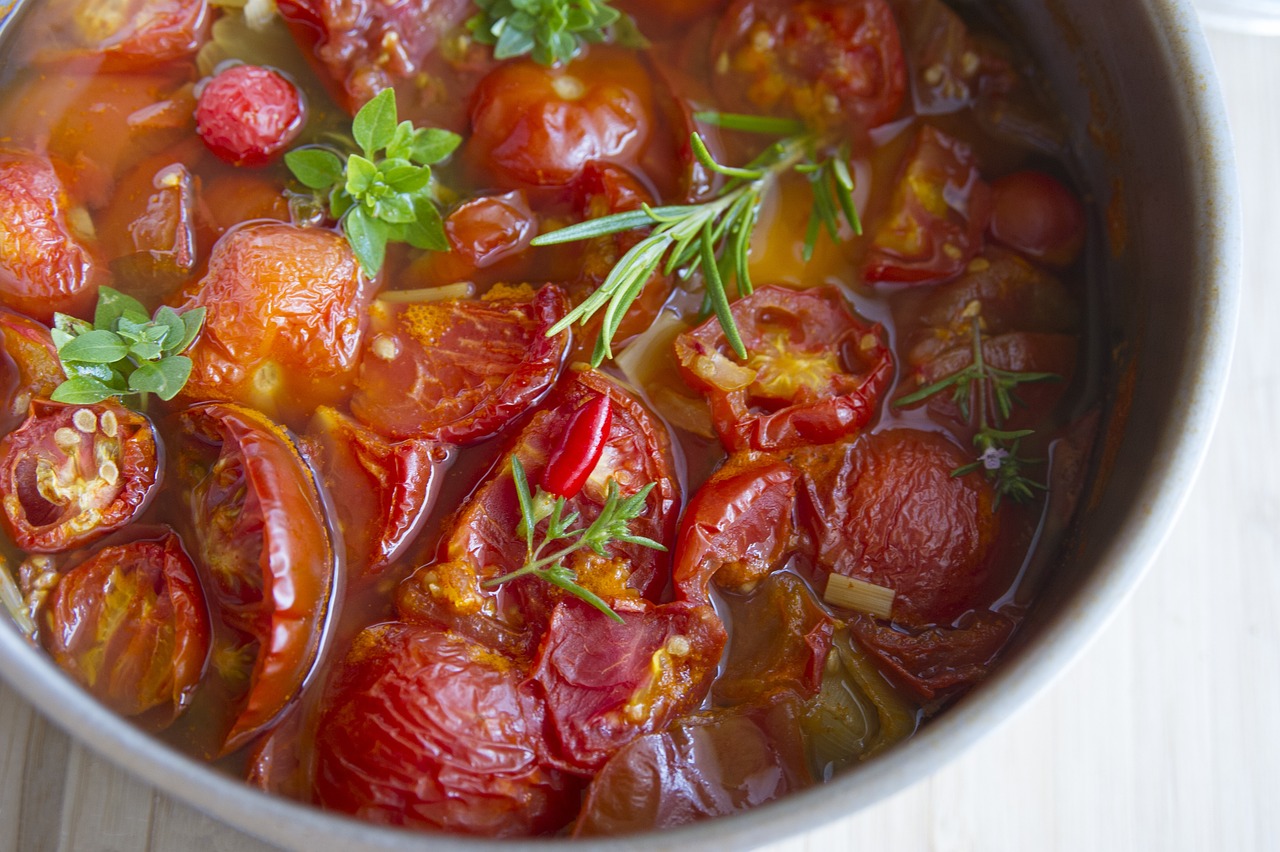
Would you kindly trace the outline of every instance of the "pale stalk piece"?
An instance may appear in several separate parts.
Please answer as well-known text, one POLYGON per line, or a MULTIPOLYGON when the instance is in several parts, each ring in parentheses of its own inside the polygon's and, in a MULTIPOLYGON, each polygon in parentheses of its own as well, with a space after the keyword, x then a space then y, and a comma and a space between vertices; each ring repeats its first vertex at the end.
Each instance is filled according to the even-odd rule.
POLYGON ((382 293, 378 296, 378 301, 389 303, 406 303, 411 304, 435 302, 456 299, 468 299, 474 297, 476 290, 474 282, 464 281, 448 285, 410 290, 387 291, 382 293))
POLYGON ((882 618, 890 618, 896 594, 892 589, 835 573, 831 573, 823 597, 827 603, 843 608, 865 613, 882 618))
POLYGON ((8 560, 0 555, 0 602, 8 612, 17 627, 28 640, 34 641, 36 626, 27 609, 26 602, 10 570, 8 560))

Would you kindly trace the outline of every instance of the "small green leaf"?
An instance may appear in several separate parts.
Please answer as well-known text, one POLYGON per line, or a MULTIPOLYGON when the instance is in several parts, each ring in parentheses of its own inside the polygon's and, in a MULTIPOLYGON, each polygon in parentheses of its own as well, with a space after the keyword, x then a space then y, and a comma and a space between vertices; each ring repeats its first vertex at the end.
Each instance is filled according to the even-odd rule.
POLYGON ((161 343, 163 350, 165 354, 175 354, 179 351, 178 346, 186 336, 186 327, 180 315, 172 308, 166 305, 161 307, 156 311, 153 321, 155 329, 163 329, 164 333, 157 342, 161 343))
POLYGON ((366 275, 370 278, 375 278, 380 270, 384 261, 388 234, 387 225, 369 216, 363 207, 353 207, 343 220, 343 229, 352 248, 366 275))
POLYGON ((50 397, 53 401, 68 404, 91 404, 103 401, 117 395, 117 391, 98 380, 83 376, 71 378, 59 385, 50 397))
POLYGON ((367 157, 372 158, 376 152, 388 146, 394 139, 398 122, 394 90, 386 88, 362 107, 354 118, 352 129, 354 138, 367 157))
POLYGON ((73 336, 84 333, 93 329, 93 325, 70 315, 55 312, 53 328, 73 336))
POLYGON ((143 361, 153 361, 161 357, 162 351, 160 344, 150 340, 142 339, 130 345, 128 350, 128 354, 136 359, 143 361))
POLYGON ((93 330, 80 335, 69 341, 59 351, 60 358, 64 361, 73 361, 100 364, 111 364, 127 356, 128 348, 126 344, 116 333, 105 330, 93 330))
POLYGON ((354 204, 354 200, 344 185, 335 185, 329 196, 330 212, 335 219, 341 220, 352 207, 354 204))
POLYGON ((50 336, 56 348, 60 349, 75 336, 59 328, 55 327, 50 329, 50 336))
POLYGON ((63 364, 67 378, 82 377, 94 379, 110 386, 115 386, 119 373, 109 365, 103 364, 82 364, 73 362, 63 364))
POLYGON ((442 219, 439 212, 429 198, 416 197, 414 201, 416 215, 414 221, 405 226, 404 241, 419 249, 441 252, 449 251, 451 247, 445 232, 442 219))
POLYGON ((358 198, 367 193, 379 176, 378 167, 370 160, 358 155, 353 155, 348 158, 347 169, 346 191, 352 196, 358 198))
POLYGON ((344 170, 342 159, 335 153, 327 149, 316 147, 304 147, 287 152, 284 157, 287 166, 297 179, 306 187, 317 190, 324 190, 343 180, 344 170))
POLYGON ((101 286, 99 290, 99 295, 94 317, 94 326, 99 329, 111 330, 115 328, 115 323, 124 316, 134 321, 144 323, 149 319, 145 307, 136 299, 108 286, 101 286))
POLYGON ((421 165, 433 165, 441 162, 453 153, 461 144, 462 138, 458 134, 438 128, 423 128, 415 132, 413 140, 411 159, 421 165))
POLYGON ((413 140, 415 132, 412 122, 406 120, 400 122, 397 126, 391 142, 386 146, 385 155, 387 159, 398 159, 409 160, 412 154, 413 140))
POLYGON ((145 363, 139 366, 129 377, 129 386, 132 391, 143 393, 154 393, 166 402, 176 396, 189 379, 192 369, 192 360, 185 356, 172 356, 156 362, 145 363))
POLYGON ((179 353, 186 351, 194 342, 205 322, 207 311, 206 307, 198 307, 183 312, 179 315, 184 326, 185 330, 178 345, 174 347, 171 351, 179 353))
POLYGON ((381 198, 375 203, 372 213, 374 218, 386 223, 396 225, 405 225, 415 221, 417 214, 414 203, 413 198, 404 194, 396 193, 381 198))

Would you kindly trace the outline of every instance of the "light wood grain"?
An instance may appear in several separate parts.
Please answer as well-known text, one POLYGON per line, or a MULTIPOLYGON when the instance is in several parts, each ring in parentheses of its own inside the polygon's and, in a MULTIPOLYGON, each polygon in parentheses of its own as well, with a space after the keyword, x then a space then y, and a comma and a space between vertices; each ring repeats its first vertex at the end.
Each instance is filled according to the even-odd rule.
MULTIPOLYGON (((1211 33, 1238 142, 1246 229, 1246 285, 1239 347, 1228 391, 1225 415, 1190 503, 1158 563, 1133 600, 1080 663, 1049 692, 1008 725, 925 782, 863 813, 769 848, 769 852, 848 849, 1010 852, 1069 850, 1280 850, 1280 551, 1280 468, 1276 448, 1280 425, 1280 219, 1274 212, 1280 181, 1280 40, 1211 33)), ((85 752, 43 721, 6 687, 0 684, 0 850, 266 851, 271 848, 167 798, 85 752)))

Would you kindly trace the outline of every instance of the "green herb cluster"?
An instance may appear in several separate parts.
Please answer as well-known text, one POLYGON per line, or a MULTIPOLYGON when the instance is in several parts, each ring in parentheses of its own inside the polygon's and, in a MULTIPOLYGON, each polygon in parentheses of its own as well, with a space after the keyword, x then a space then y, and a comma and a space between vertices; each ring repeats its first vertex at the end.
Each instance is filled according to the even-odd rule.
POLYGON ((598 515, 588 526, 573 528, 580 518, 578 511, 565 514, 568 502, 562 497, 553 498, 540 487, 531 494, 525 470, 518 458, 512 457, 512 472, 522 516, 518 532, 525 537, 527 546, 526 562, 520 569, 483 583, 486 588, 493 588, 524 576, 535 576, 583 600, 618 622, 623 620, 603 599, 578 584, 575 572, 564 564, 564 560, 577 551, 588 548, 602 556, 607 556, 606 548, 615 541, 663 551, 667 548, 649 538, 632 534, 628 525, 644 511, 652 483, 624 500, 613 478, 608 481, 606 500, 598 515), (547 526, 541 542, 535 545, 537 524, 545 519, 547 526), (550 554, 545 552, 557 544, 550 554))
POLYGON ((192 369, 192 360, 182 354, 197 337, 205 319, 206 308, 198 308, 179 313, 167 306, 161 306, 151 317, 137 300, 110 287, 102 286, 92 324, 57 312, 51 334, 67 379, 51 394, 54 401, 72 404, 91 404, 111 398, 137 395, 144 401, 146 394, 153 393, 165 400, 171 400, 186 384, 192 369))
POLYGON ((607 0, 474 0, 480 12, 468 21, 468 27, 474 39, 481 44, 492 45, 495 58, 500 60, 529 54, 539 64, 550 66, 569 61, 579 54, 584 44, 603 42, 610 36, 610 28, 625 18, 619 11, 610 7, 607 0))
POLYGON ((404 242, 423 250, 448 251, 449 247, 435 196, 431 167, 445 160, 462 142, 458 134, 435 128, 415 128, 410 121, 398 121, 394 92, 386 88, 366 104, 355 116, 352 128, 354 141, 362 153, 351 153, 344 158, 327 147, 310 146, 293 150, 285 154, 286 164, 300 183, 326 197, 331 215, 341 223, 342 229, 367 276, 374 277, 382 267, 388 242, 404 242))

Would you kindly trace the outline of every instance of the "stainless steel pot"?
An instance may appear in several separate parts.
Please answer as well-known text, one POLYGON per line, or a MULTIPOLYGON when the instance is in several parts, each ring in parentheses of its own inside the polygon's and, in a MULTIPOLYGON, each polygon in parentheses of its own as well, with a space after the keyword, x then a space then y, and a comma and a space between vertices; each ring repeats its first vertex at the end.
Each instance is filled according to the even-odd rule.
MULTIPOLYGON (((1205 452, 1226 380, 1238 302, 1241 231, 1230 140, 1210 58, 1189 0, 1008 0, 1006 9, 1038 59, 1072 129, 1086 185, 1093 188, 1106 250, 1095 264, 1111 292, 1096 308, 1123 359, 1110 375, 1109 397, 1129 400, 1109 415, 1101 474, 1083 501, 1078 533, 1061 557, 1024 628, 995 675, 901 747, 832 781, 751 813, 668 832, 599 842, 602 847, 655 849, 705 843, 742 847, 761 844, 846 815, 922 779, 1008 719, 1064 670, 1117 611, 1153 559, 1178 514, 1205 452)), ((426 836, 372 826, 262 794, 172 750, 97 704, 5 624, 0 629, 0 673, 48 716, 93 749, 196 808, 282 846, 298 849, 406 849, 423 847, 426 836)), ((431 835, 432 848, 477 849, 506 845, 431 835)), ((38 0, 17 0, 14 15, 38 0)), ((9 28, 13 15, 0 25, 0 40, 9 28)))

